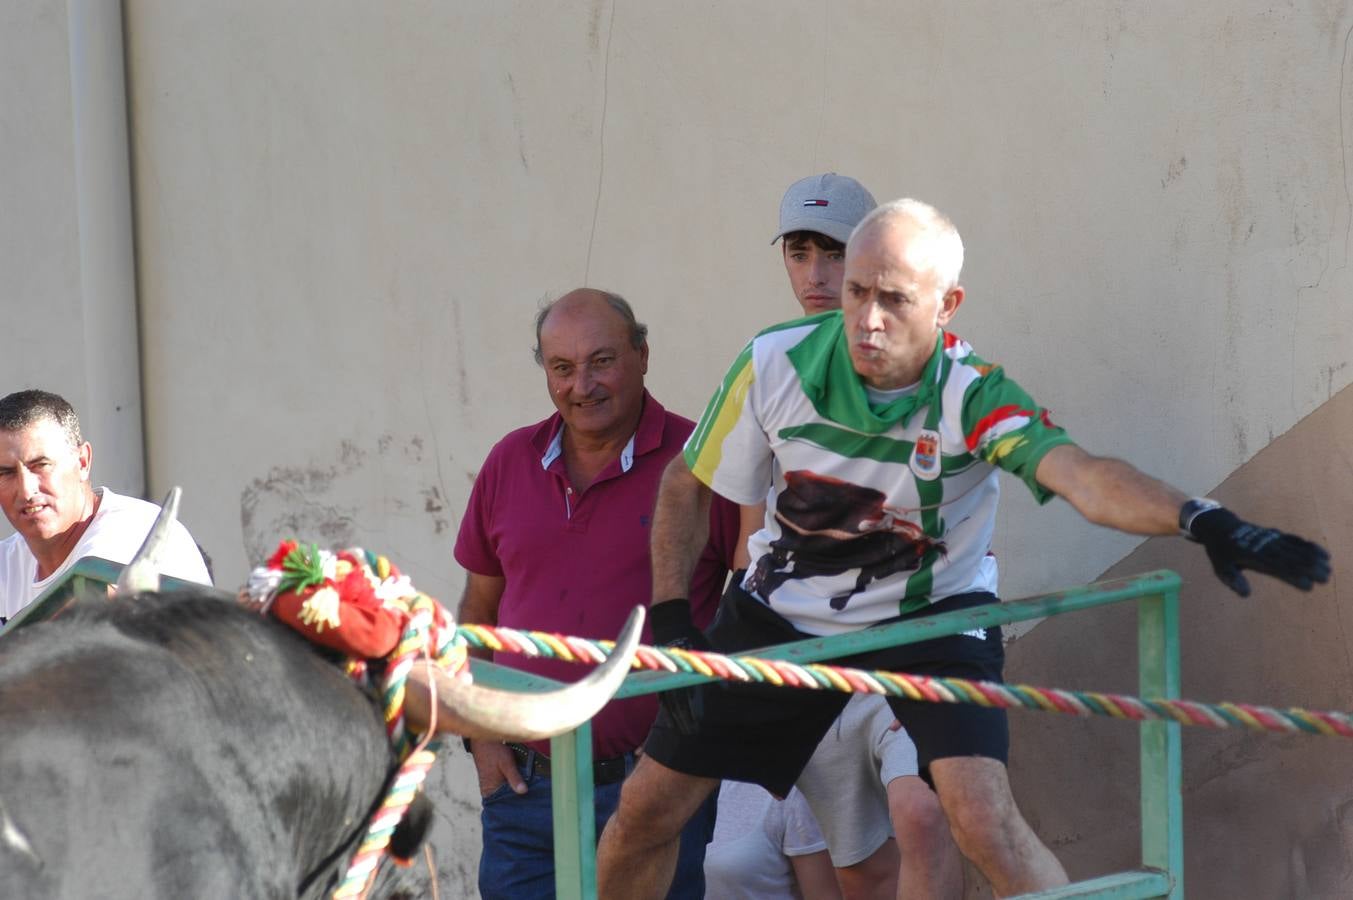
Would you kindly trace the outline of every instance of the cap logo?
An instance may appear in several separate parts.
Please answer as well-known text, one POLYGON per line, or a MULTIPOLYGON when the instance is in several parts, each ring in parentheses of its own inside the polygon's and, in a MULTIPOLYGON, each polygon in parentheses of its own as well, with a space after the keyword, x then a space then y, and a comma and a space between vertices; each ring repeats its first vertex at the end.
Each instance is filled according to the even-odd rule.
POLYGON ((822 199, 810 199, 803 201, 803 207, 826 207, 829 205, 829 201, 822 199))

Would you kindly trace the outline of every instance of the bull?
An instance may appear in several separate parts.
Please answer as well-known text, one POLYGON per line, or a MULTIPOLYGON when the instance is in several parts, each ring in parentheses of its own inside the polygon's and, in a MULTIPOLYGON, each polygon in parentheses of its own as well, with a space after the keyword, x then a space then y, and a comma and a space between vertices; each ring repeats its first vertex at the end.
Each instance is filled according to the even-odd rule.
MULTIPOLYGON (((176 504, 170 501, 138 557, 126 567, 112 602, 82 601, 53 619, 0 636, 0 898, 316 898, 331 891, 397 765, 379 709, 320 649, 287 627, 208 589, 161 593, 150 565, 176 504)), ((636 610, 610 659, 580 682, 550 693, 525 695, 489 690, 439 672, 434 675, 440 723, 474 736, 537 738, 564 732, 591 717, 620 686, 639 636, 643 615, 636 610)))

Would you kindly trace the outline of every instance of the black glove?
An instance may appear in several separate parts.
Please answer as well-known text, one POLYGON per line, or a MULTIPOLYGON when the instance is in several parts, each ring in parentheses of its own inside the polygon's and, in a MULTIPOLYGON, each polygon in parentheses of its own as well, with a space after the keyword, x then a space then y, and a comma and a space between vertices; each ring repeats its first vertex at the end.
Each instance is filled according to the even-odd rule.
POLYGON ((1328 582, 1331 572, 1328 552, 1318 545, 1297 536, 1247 523, 1223 507, 1215 506, 1196 511, 1200 503, 1191 500, 1181 511, 1181 527, 1189 537, 1204 546, 1215 573, 1222 582, 1242 597, 1249 597, 1250 587, 1241 570, 1248 569, 1277 578, 1301 590, 1310 590, 1314 583, 1328 582))
MULTIPOLYGON (((711 646, 703 634, 691 621, 689 601, 683 597, 654 604, 650 609, 650 621, 655 645, 690 650, 710 650, 711 646)), ((665 691, 659 694, 659 702, 678 731, 685 735, 695 734, 702 709, 702 684, 665 691)))

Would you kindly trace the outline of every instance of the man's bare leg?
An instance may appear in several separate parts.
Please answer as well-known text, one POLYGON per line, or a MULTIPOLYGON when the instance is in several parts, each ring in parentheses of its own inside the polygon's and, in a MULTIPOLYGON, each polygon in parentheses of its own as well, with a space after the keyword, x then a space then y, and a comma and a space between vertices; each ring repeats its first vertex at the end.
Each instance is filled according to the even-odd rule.
POLYGON ((997 897, 1041 890, 1067 884, 1068 879, 1060 863, 1033 832, 1017 809, 1010 789, 1006 767, 999 761, 983 757, 950 757, 932 761, 929 768, 942 806, 960 850, 990 882, 997 897))
POLYGON ((617 810, 607 823, 598 846, 597 860, 598 896, 604 900, 661 900, 668 892, 675 872, 682 828, 718 784, 718 780, 685 775, 642 755, 623 785, 617 810))
POLYGON ((843 900, 893 900, 896 891, 899 863, 899 855, 896 842, 889 838, 870 856, 856 864, 837 868, 836 875, 843 900))
POLYGON ((887 786, 889 810, 901 858, 896 897, 900 900, 961 900, 964 890, 963 870, 960 854, 937 796, 919 776, 904 776, 893 779, 887 786))

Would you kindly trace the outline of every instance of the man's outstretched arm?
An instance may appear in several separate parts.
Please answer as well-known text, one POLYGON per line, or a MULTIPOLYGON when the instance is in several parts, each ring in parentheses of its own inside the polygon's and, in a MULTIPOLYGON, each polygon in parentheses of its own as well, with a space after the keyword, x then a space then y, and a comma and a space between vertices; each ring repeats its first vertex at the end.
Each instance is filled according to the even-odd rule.
POLYGON ((1152 536, 1177 534, 1179 529, 1179 512, 1189 497, 1180 491, 1142 472, 1122 460, 1093 456, 1074 444, 1064 444, 1049 450, 1037 466, 1036 477, 1040 485, 1063 497, 1089 522, 1133 534, 1152 536))
POLYGON ((1330 574, 1329 554, 1322 547, 1297 536, 1250 524, 1213 501, 1192 499, 1176 489, 1141 472, 1124 461, 1094 456, 1074 445, 1059 445, 1048 452, 1039 464, 1035 475, 1040 484, 1065 499, 1090 522, 1125 532, 1150 536, 1183 533, 1204 546, 1218 579, 1241 596, 1248 596, 1250 588, 1241 570, 1248 569, 1275 577, 1302 590, 1310 590, 1314 584, 1328 581, 1330 574))

